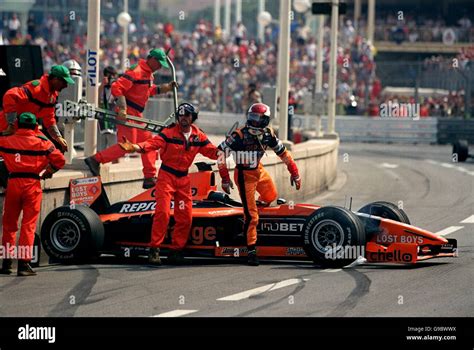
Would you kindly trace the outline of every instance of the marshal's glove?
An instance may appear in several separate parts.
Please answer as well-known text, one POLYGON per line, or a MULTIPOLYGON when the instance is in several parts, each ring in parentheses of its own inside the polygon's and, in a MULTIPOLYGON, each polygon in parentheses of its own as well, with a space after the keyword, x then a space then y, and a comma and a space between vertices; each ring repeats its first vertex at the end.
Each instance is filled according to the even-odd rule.
POLYGON ((127 121, 127 113, 126 109, 122 108, 117 112, 117 120, 124 121, 124 122, 127 121))
POLYGON ((13 124, 9 124, 7 128, 8 129, 6 129, 0 134, 3 136, 9 136, 14 134, 15 133, 15 129, 13 124))
POLYGON ((53 140, 59 144, 59 147, 62 153, 64 153, 68 151, 68 145, 66 141, 62 136, 56 124, 54 124, 47 128, 47 131, 49 135, 53 140))
POLYGON ((296 190, 299 190, 301 186, 301 179, 299 175, 295 176, 291 176, 290 180, 291 186, 295 186, 296 190))
POLYGON ((159 92, 162 93, 166 93, 172 91, 174 87, 179 88, 179 84, 175 81, 171 81, 170 83, 160 85, 159 88, 159 92))
POLYGON ((295 186, 296 190, 299 190, 301 187, 301 177, 299 176, 299 172, 295 162, 292 159, 287 166, 289 173, 290 171, 291 176, 290 180, 291 186, 295 186))
POLYGON ((17 113, 15 112, 11 112, 9 113, 5 113, 6 119, 7 123, 8 121, 8 127, 0 134, 3 136, 7 136, 11 135, 15 133, 15 129, 14 124, 17 118, 17 113))
POLYGON ((223 190, 228 194, 232 193, 231 192, 231 188, 232 190, 234 187, 232 180, 229 178, 225 179, 222 179, 222 185, 221 185, 223 190))
POLYGON ((64 153, 68 151, 68 145, 66 140, 62 137, 58 137, 58 138, 54 140, 58 143, 60 147, 62 152, 64 153))
POLYGON ((301 179, 299 175, 299 171, 298 168, 289 151, 286 150, 279 156, 286 165, 289 172, 291 176, 290 180, 291 186, 295 186, 296 190, 299 190, 301 187, 301 179))
POLYGON ((136 144, 134 144, 131 142, 124 136, 123 138, 123 142, 119 143, 120 146, 125 152, 130 153, 138 152, 142 149, 136 144))
POLYGON ((42 181, 43 180, 52 178, 53 174, 58 171, 55 169, 50 165, 49 164, 41 176, 42 181))

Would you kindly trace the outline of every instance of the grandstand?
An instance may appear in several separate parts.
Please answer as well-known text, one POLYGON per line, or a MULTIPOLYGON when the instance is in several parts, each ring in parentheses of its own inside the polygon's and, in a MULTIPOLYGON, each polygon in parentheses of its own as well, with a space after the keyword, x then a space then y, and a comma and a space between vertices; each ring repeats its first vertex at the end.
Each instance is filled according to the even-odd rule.
MULTIPOLYGON (((375 4, 374 43, 368 42, 367 1, 348 1, 348 12, 340 18, 338 57, 337 114, 369 115, 371 107, 389 99, 417 101, 428 108, 430 116, 472 116, 474 74, 472 69, 474 28, 471 22, 474 12, 474 4, 467 0, 443 0, 435 2, 423 0, 376 0, 375 4), (380 94, 385 87, 414 87, 413 94, 406 96, 380 94), (449 92, 447 96, 425 97, 418 93, 418 88, 443 89, 449 92)), ((129 0, 129 10, 133 20, 129 28, 128 58, 132 65, 152 47, 172 48, 181 85, 180 93, 188 100, 198 103, 206 110, 241 113, 245 107, 247 85, 254 81, 259 89, 276 84, 278 26, 272 23, 265 29, 265 42, 258 41, 256 24, 257 2, 252 0, 242 0, 243 41, 236 42, 236 23, 233 16, 231 31, 226 35, 212 24, 214 0, 189 1, 171 0, 129 0), (176 9, 185 12, 185 20, 179 18, 176 9)), ((72 58, 84 65, 86 45, 86 11, 83 1, 75 0, 54 1, 48 0, 30 0, 19 3, 9 0, 0 0, 0 44, 33 44, 42 46, 45 70, 52 65, 72 58)), ((302 111, 305 94, 311 93, 315 84, 317 54, 314 16, 295 13, 292 30, 290 81, 298 111, 302 111)), ((121 29, 115 20, 123 5, 122 0, 102 0, 101 66, 111 65, 120 67, 122 50, 121 29)), ((329 18, 326 17, 323 56, 323 88, 327 90, 329 63, 329 18)), ((278 1, 266 1, 266 8, 274 17, 278 17, 278 1)))

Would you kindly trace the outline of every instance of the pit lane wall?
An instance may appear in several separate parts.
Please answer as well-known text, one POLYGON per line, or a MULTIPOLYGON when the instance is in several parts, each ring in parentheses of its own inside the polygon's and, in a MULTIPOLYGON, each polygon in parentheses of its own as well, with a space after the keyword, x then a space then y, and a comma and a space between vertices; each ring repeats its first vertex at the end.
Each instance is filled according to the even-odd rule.
MULTIPOLYGON (((280 196, 290 201, 299 202, 310 199, 327 188, 336 178, 337 159, 339 140, 311 140, 293 146, 291 151, 298 166, 302 180, 302 187, 300 191, 296 191, 290 184, 290 177, 285 165, 281 161, 271 150, 262 159, 263 164, 275 182, 280 196)), ((141 169, 141 158, 128 157, 115 164, 102 166, 101 175, 104 186, 111 203, 126 200, 142 192, 142 185, 143 177, 141 169)), ((84 165, 82 159, 76 159, 74 163, 56 174, 54 178, 42 181, 43 197, 40 216, 37 230, 39 234, 41 223, 49 212, 58 207, 69 203, 69 192, 68 188, 70 179, 80 178, 90 176, 84 165)), ((225 136, 210 136, 212 142, 217 145, 225 136)), ((3 214, 3 204, 4 190, 0 188, 0 209, 3 214)), ((240 201, 236 186, 230 196, 240 201)), ((205 157, 197 156, 196 161, 210 161, 205 157)), ((216 169, 216 177, 220 191, 220 178, 216 169)), ((198 171, 194 165, 189 171, 198 171)), ((46 254, 42 254, 42 263, 46 254)))

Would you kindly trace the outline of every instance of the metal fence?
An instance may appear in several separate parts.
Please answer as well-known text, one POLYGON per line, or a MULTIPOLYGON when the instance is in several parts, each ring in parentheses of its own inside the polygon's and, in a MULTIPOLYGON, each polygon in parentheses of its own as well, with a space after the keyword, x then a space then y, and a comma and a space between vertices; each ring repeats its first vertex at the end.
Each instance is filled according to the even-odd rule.
POLYGON ((427 61, 422 62, 396 61, 391 61, 377 62, 377 75, 380 79, 383 86, 412 87, 442 89, 451 91, 466 90, 467 85, 474 83, 474 70, 469 68, 469 64, 465 66, 454 58, 446 59, 442 62, 438 63, 427 61))
MULTIPOLYGON (((336 116, 336 131, 339 135, 341 141, 352 142, 368 142, 391 143, 425 143, 432 144, 437 143, 437 130, 438 118, 424 118, 416 120, 407 118, 388 118, 352 116, 336 116)), ((293 125, 298 126, 300 130, 314 130, 316 123, 315 117, 301 116, 296 116, 293 125)), ((327 119, 322 117, 322 128, 326 131, 327 123, 327 119)))
MULTIPOLYGON (((341 141, 352 142, 409 143, 417 143, 434 144, 438 142, 438 118, 422 118, 417 120, 406 118, 375 118, 359 116, 336 116, 336 131, 339 135, 341 141)), ((244 117, 239 114, 206 112, 202 112, 198 120, 198 125, 208 133, 215 134, 223 134, 229 131, 237 121, 242 126, 245 121, 244 117)), ((301 115, 296 115, 293 120, 292 126, 295 131, 300 131, 315 130, 316 126, 316 117, 301 115)), ((327 130, 327 118, 322 118, 322 126, 323 130, 327 130)), ((463 129, 462 124, 458 124, 458 128, 463 129)))
POLYGON ((395 96, 389 93, 385 94, 381 99, 390 99, 408 97, 414 97, 417 103, 428 103, 432 110, 431 116, 469 117, 473 115, 473 108, 472 101, 474 97, 474 69, 472 66, 472 61, 459 61, 459 58, 452 57, 450 58, 438 58, 418 62, 400 61, 385 61, 377 63, 377 75, 380 79, 383 87, 409 87, 412 92, 407 95, 395 96), (425 94, 421 93, 421 88, 436 89, 440 91, 445 91, 441 94, 425 94), (433 108, 433 106, 439 106, 439 108, 433 108), (429 102, 426 98, 431 98, 429 102))
MULTIPOLYGON (((470 143, 474 143, 474 120, 437 118, 430 117, 417 119, 403 118, 389 118, 358 116, 336 116, 336 131, 339 135, 341 141, 352 142, 403 143, 422 143, 427 144, 444 143, 451 143, 456 139, 468 139, 470 143)), ((243 126, 245 122, 244 114, 225 113, 202 111, 199 115, 197 125, 209 134, 223 135, 227 133, 238 125, 243 126)), ((316 117, 306 115, 295 115, 292 124, 293 130, 301 132, 316 130, 316 117)), ((80 146, 83 141, 83 123, 78 123, 75 129, 75 143, 80 146)), ((150 113, 145 117, 157 120, 164 120, 168 113, 161 115, 150 113)), ((327 130, 327 117, 321 119, 322 130, 327 130)), ((154 111, 154 107, 150 106, 149 111, 154 111)), ((278 124, 274 123, 274 127, 278 128, 278 124)))

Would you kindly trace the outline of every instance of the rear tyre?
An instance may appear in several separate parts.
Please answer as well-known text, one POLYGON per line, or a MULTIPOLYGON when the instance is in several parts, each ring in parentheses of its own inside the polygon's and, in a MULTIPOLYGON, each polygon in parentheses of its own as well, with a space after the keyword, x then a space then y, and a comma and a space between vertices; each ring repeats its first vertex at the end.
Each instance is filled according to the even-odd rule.
POLYGON ((363 225, 355 214, 345 208, 332 206, 317 209, 307 220, 303 235, 304 240, 303 247, 307 255, 312 258, 315 263, 327 267, 342 267, 350 264, 363 254, 363 250, 365 247, 365 233, 363 225))
POLYGON ((78 205, 73 209, 68 206, 64 206, 54 209, 45 219, 41 229, 41 240, 43 247, 46 252, 52 259, 65 263, 77 263, 84 262, 88 259, 98 256, 103 246, 104 240, 104 227, 99 217, 93 210, 86 206, 78 205))
POLYGON ((456 140, 453 144, 453 155, 457 155, 457 158, 458 162, 465 162, 467 159, 469 154, 468 151, 468 141, 466 140, 456 140))
POLYGON ((367 204, 360 209, 359 208, 358 212, 376 216, 396 221, 407 224, 411 224, 407 214, 405 213, 403 209, 398 208, 395 204, 389 202, 383 201, 378 201, 367 204))

